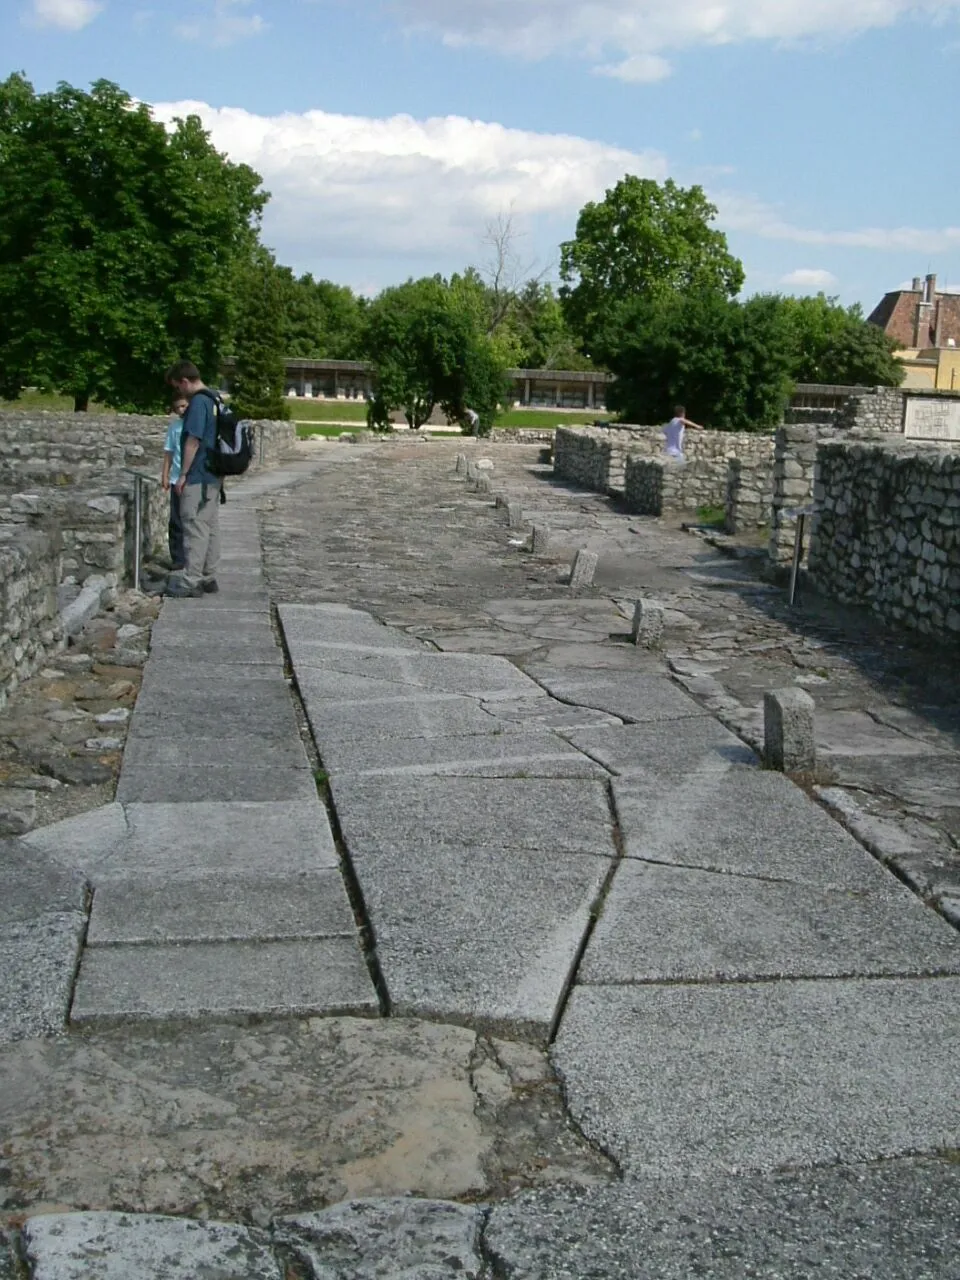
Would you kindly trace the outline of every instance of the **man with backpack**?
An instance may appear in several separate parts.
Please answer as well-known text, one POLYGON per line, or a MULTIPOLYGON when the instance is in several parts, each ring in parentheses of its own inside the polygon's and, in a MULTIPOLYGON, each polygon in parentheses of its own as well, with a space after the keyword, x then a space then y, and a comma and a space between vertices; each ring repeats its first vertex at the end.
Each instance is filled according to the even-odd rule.
POLYGON ((179 577, 171 578, 166 594, 175 597, 196 597, 219 590, 216 577, 220 556, 219 509, 221 499, 222 479, 210 469, 211 456, 217 449, 219 397, 205 386, 195 365, 187 361, 179 361, 168 370, 166 380, 175 391, 188 397, 189 404, 183 420, 182 462, 180 477, 175 487, 179 500, 185 552, 185 565, 179 577))

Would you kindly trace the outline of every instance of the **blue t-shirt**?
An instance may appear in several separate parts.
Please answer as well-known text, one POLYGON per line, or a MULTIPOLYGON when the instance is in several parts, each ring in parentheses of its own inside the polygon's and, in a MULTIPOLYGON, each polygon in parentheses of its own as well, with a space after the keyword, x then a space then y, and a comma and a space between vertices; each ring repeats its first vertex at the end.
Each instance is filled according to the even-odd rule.
POLYGON ((171 486, 176 484, 180 477, 182 461, 182 447, 183 421, 179 416, 175 416, 169 425, 164 444, 164 452, 172 455, 169 477, 171 486))
POLYGON ((193 394, 183 421, 184 437, 191 436, 200 441, 197 452, 186 478, 186 484, 198 484, 217 483, 219 478, 209 471, 206 464, 208 449, 213 449, 216 442, 216 416, 214 402, 210 396, 203 394, 193 394))

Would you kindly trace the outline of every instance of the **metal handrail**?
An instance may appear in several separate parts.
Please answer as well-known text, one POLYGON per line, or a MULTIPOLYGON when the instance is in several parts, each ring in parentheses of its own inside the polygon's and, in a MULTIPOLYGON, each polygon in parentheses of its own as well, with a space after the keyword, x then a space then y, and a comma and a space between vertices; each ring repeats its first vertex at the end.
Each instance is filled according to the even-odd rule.
POLYGON ((785 509, 782 513, 783 519, 796 519, 796 527, 788 599, 788 605, 793 606, 795 602, 800 566, 802 558, 804 529, 806 517, 815 514, 815 505, 811 504, 800 508, 785 509))
POLYGON ((143 484, 154 484, 159 486, 160 483, 153 474, 133 468, 125 467, 121 470, 134 477, 134 580, 133 585, 135 592, 140 590, 142 542, 143 484))

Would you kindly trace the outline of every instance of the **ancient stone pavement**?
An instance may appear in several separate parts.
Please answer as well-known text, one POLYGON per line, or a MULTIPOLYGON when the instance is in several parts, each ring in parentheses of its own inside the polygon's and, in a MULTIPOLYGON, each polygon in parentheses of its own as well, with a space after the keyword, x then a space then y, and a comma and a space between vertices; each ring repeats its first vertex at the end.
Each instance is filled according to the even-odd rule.
POLYGON ((530 448, 465 446, 494 462, 492 489, 524 514, 513 530, 490 494, 454 475, 456 444, 394 441, 373 447, 317 446, 305 462, 249 483, 225 510, 231 553, 219 596, 164 604, 131 726, 115 805, 19 841, 51 878, 45 901, 79 915, 84 943, 70 1005, 69 1051, 22 1040, 2 1056, 5 1181, 26 1218, 16 1249, 33 1276, 440 1277, 959 1276, 960 1182, 960 939, 953 925, 960 784, 955 687, 938 657, 813 600, 789 614, 779 590, 690 536, 619 512, 605 499, 554 485, 530 448), (340 1047, 357 1041, 396 1065, 396 1106, 440 1118, 463 1079, 469 1108, 425 1156, 397 1119, 391 1171, 362 1148, 330 1168, 348 1110, 320 1120, 311 1093, 330 1084, 363 1113, 375 1091, 340 1047), (800 683, 818 698, 821 772, 800 785, 759 766, 758 702, 763 690, 800 683), (94 1134, 99 1183, 84 1170, 82 1132, 64 1114, 127 1090, 143 1094, 112 1131, 129 1147, 139 1104, 142 1160, 165 1168, 135 1183, 94 1134), (163 1183, 168 1163, 186 1188, 190 1173, 168 1139, 171 1126, 187 1141, 218 1144, 222 1184, 251 1169, 229 1144, 255 1143, 264 1168, 254 1204, 232 1185, 207 1193, 205 1212, 163 1183), (539 1132, 548 1178, 521 1159, 525 1089, 545 1118, 557 1106, 542 1051, 556 1069, 571 1120, 539 1132), (642 594, 666 605, 665 652, 630 644, 633 603, 642 594), (410 1070, 450 1037, 447 1062, 466 1052, 470 1069, 437 1071, 432 1091, 410 1070), (598 556, 596 585, 573 594, 563 579, 578 548, 598 556), (243 1130, 236 1103, 245 1097, 273 1134, 243 1130), (339 1066, 311 1076, 310 1060, 330 1060, 333 1034, 339 1066), (536 557, 523 547, 532 523, 542 530, 536 557), (297 1112, 321 1147, 305 1152, 297 1112), (124 1213, 37 1214, 59 1206, 124 1213))

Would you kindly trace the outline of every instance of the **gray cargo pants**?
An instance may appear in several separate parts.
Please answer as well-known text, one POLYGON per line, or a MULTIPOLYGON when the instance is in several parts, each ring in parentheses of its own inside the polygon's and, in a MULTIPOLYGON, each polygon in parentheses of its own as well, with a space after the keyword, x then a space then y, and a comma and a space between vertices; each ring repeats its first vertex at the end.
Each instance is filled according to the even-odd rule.
POLYGON ((221 481, 185 485, 180 500, 180 509, 185 549, 185 567, 181 578, 188 587, 195 588, 216 577, 220 559, 219 502, 221 481))

